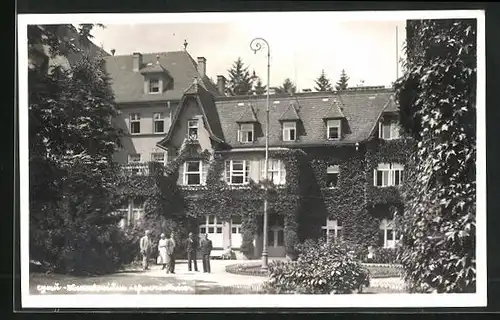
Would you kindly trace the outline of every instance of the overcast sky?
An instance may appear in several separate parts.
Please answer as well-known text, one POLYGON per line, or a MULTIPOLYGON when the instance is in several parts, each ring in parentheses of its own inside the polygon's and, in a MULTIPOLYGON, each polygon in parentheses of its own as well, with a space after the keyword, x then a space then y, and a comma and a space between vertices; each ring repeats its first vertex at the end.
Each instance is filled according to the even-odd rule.
POLYGON ((112 49, 116 50, 116 55, 131 54, 136 51, 144 53, 174 51, 183 50, 184 39, 188 42, 187 50, 195 60, 201 56, 207 58, 207 75, 215 80, 217 75, 221 74, 227 77, 227 71, 238 57, 266 83, 266 50, 254 54, 250 49, 250 41, 256 37, 266 38, 271 48, 271 86, 279 86, 287 76, 297 83, 299 90, 308 88, 313 89, 315 80, 323 68, 333 84, 338 80, 341 70, 345 69, 350 78, 349 86, 357 86, 364 79, 364 85, 383 85, 388 86, 396 79, 397 55, 401 58, 405 37, 405 21, 326 21, 319 19, 306 21, 284 20, 266 22, 262 21, 243 21, 239 23, 211 23, 167 24, 106 24, 106 29, 97 29, 93 32, 95 44, 102 45, 108 53, 112 49), (396 26, 398 30, 398 41, 396 41, 396 26))

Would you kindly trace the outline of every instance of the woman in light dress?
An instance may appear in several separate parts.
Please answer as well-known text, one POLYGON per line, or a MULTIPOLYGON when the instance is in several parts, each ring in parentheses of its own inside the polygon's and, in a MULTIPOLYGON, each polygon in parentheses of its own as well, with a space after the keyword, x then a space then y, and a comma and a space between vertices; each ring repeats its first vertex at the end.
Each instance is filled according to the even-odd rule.
POLYGON ((158 244, 159 258, 159 263, 163 264, 162 265, 162 270, 164 270, 168 261, 167 260, 167 240, 164 233, 162 233, 160 237, 162 239, 160 239, 158 244))

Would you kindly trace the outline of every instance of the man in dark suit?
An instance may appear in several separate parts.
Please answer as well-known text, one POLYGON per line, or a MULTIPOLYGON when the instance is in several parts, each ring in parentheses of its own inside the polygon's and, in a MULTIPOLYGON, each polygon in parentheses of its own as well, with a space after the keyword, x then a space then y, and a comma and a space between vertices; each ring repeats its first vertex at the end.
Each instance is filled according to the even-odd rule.
POLYGON ((194 271, 198 271, 196 258, 197 244, 194 238, 194 236, 192 232, 190 232, 187 239, 186 244, 187 255, 188 263, 188 271, 192 271, 192 261, 194 264, 194 271))
POLYGON ((201 244, 201 248, 203 267, 203 272, 211 273, 210 272, 210 255, 212 248, 212 243, 210 239, 208 239, 208 234, 205 234, 204 239, 202 239, 201 244))

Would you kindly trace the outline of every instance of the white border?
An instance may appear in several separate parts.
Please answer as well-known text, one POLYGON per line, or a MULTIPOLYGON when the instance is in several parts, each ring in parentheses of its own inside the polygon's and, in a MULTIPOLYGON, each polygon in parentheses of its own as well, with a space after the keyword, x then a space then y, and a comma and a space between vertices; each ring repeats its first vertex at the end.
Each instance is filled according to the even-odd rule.
POLYGON ((487 306, 486 240, 486 143, 485 120, 485 20, 484 11, 446 10, 448 11, 391 11, 379 12, 375 11, 355 12, 307 12, 223 13, 128 14, 72 14, 18 15, 19 110, 20 209, 21 279, 21 302, 23 308, 135 308, 139 307, 158 308, 268 307, 296 308, 361 307, 474 307, 487 306), (477 264, 477 294, 386 294, 364 295, 268 295, 264 298, 260 295, 83 295, 29 295, 29 170, 28 135, 27 24, 84 23, 122 24, 181 23, 253 23, 264 20, 276 22, 285 21, 304 21, 308 19, 318 21, 325 18, 340 21, 382 21, 414 19, 463 18, 477 18, 477 26, 477 178, 476 252, 477 264))

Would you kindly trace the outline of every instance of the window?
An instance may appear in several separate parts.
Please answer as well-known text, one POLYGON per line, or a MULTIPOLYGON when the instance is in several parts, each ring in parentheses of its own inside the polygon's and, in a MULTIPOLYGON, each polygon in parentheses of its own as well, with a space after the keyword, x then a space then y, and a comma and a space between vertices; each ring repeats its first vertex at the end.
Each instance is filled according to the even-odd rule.
POLYGON ((396 139, 400 138, 400 131, 399 122, 396 120, 389 120, 391 121, 383 122, 384 121, 379 122, 379 138, 387 140, 396 139))
POLYGON ((394 186, 398 186, 402 184, 403 180, 403 176, 404 166, 397 164, 379 164, 377 169, 374 172, 374 185, 380 187, 394 186))
POLYGON ((159 93, 160 91, 160 82, 158 78, 151 78, 149 81, 149 93, 159 93))
POLYGON ((327 138, 330 140, 336 140, 340 139, 340 134, 341 130, 340 129, 341 125, 340 120, 328 120, 327 123, 327 138))
POLYGON ((233 216, 231 219, 231 233, 234 234, 240 234, 241 232, 241 217, 239 216, 233 216))
POLYGON ((202 161, 188 161, 184 163, 184 170, 183 185, 204 185, 206 178, 206 172, 203 171, 204 167, 202 161))
POLYGON ((132 202, 132 217, 131 222, 134 224, 143 217, 144 209, 144 202, 138 199, 134 199, 132 202))
POLYGON ((205 217, 205 221, 204 223, 200 225, 199 230, 200 234, 209 234, 209 236, 215 234, 222 234, 222 221, 220 221, 213 215, 208 215, 205 217))
POLYGON ((284 246, 284 231, 282 227, 277 226, 272 228, 268 231, 268 246, 274 247, 283 246, 284 246))
MULTIPOLYGON (((286 176, 286 172, 284 167, 284 163, 282 161, 275 159, 269 159, 268 162, 268 177, 266 177, 276 185, 285 184, 286 176)), ((261 159, 260 161, 261 175, 261 180, 265 180, 265 159, 261 159)))
POLYGON ((154 133, 164 133, 164 122, 163 113, 154 113, 153 117, 154 125, 154 133))
POLYGON ((141 155, 139 154, 129 154, 128 161, 130 163, 137 163, 141 162, 141 155))
POLYGON ((239 137, 239 141, 245 143, 252 142, 254 138, 254 125, 252 124, 240 124, 239 137))
POLYGON ((138 113, 132 113, 130 116, 130 130, 131 134, 136 134, 140 133, 140 114, 138 113))
POLYGON ((337 165, 329 165, 327 168, 327 184, 328 188, 333 188, 337 187, 339 178, 339 166, 337 165))
POLYGON ((166 163, 165 159, 166 161, 165 153, 161 152, 157 152, 159 153, 152 153, 151 156, 151 161, 156 162, 157 162, 161 163, 165 165, 166 163))
POLYGON ((391 220, 383 219, 380 224, 379 240, 378 243, 380 247, 389 248, 394 248, 397 242, 396 233, 393 220, 391 220))
POLYGON ((296 139, 296 123, 294 122, 284 122, 283 125, 283 140, 286 141, 295 141, 296 139))
POLYGON ((225 176, 227 184, 247 184, 249 181, 250 162, 245 160, 227 160, 225 164, 225 176))
POLYGON ((326 221, 326 225, 322 226, 323 236, 327 242, 332 238, 333 238, 335 242, 342 238, 342 225, 340 221, 339 220, 335 220, 327 219, 326 221))
POLYGON ((188 121, 188 138, 190 139, 197 140, 198 138, 199 119, 191 119, 189 120, 188 121))

